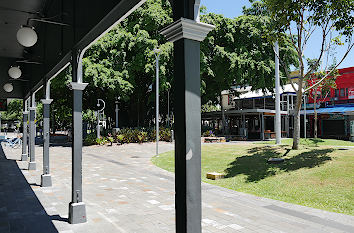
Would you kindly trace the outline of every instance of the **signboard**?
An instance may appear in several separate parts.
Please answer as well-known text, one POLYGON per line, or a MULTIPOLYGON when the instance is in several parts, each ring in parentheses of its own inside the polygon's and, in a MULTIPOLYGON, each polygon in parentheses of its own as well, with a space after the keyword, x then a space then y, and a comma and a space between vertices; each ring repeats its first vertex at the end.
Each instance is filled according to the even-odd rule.
POLYGON ((348 88, 348 99, 354 99, 354 87, 350 87, 352 88, 348 88))
POLYGON ((0 99, 0 111, 7 111, 7 99, 0 99))

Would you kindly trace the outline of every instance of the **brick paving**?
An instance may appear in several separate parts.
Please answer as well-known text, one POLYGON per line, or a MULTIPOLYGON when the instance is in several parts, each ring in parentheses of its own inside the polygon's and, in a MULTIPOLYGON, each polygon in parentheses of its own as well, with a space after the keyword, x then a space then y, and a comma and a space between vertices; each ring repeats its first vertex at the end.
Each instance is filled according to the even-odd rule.
MULTIPOLYGON (((93 146, 83 148, 83 199, 86 205, 88 222, 83 224, 71 225, 67 222, 68 212, 68 204, 71 198, 71 147, 50 147, 50 160, 53 187, 43 188, 39 187, 42 164, 42 147, 36 147, 37 171, 27 171, 27 162, 15 161, 20 159, 21 149, 16 150, 5 148, 0 150, 0 233, 28 232, 43 233, 59 232, 64 233, 96 233, 113 232, 144 233, 175 232, 174 199, 174 179, 173 174, 156 167, 150 161, 155 149, 155 144, 129 145, 107 147, 93 146)), ((354 216, 343 215, 277 201, 237 192, 208 184, 202 184, 203 215, 202 220, 203 232, 322 232, 354 232, 354 216)), ((168 143, 161 143, 160 152, 173 150, 173 145, 168 143)))

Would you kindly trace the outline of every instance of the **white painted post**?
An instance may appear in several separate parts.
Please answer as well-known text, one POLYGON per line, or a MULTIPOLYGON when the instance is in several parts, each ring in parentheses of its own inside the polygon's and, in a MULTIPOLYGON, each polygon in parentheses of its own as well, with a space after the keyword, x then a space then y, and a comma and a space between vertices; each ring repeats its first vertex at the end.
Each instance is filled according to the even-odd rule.
POLYGON ((276 140, 276 144, 281 144, 281 123, 280 104, 280 84, 279 65, 279 47, 278 42, 275 42, 275 87, 275 106, 276 110, 275 121, 275 126, 276 140))

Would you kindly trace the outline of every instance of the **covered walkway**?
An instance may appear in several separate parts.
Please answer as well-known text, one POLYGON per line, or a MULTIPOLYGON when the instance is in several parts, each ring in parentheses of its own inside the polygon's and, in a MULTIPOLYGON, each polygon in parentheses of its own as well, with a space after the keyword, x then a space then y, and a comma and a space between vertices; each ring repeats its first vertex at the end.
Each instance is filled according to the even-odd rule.
MULTIPOLYGON (((154 166, 150 161, 155 149, 155 144, 132 144, 120 146, 107 147, 93 146, 83 148, 83 189, 85 193, 87 212, 87 223, 74 225, 68 223, 67 204, 71 197, 71 181, 70 177, 71 169, 71 147, 50 147, 53 183, 52 187, 39 187, 40 182, 41 166, 34 171, 22 170, 28 164, 20 161, 14 161, 20 159, 18 151, 4 148, 7 160, 2 152, 0 174, 1 184, 6 187, 1 189, 0 210, 0 232, 36 232, 91 233, 95 232, 158 233, 175 232, 174 189, 174 175, 154 166)), ((277 201, 237 192, 208 184, 202 184, 202 232, 332 232, 354 232, 354 217, 310 208, 277 201)), ((174 145, 166 143, 161 146, 161 152, 173 150, 174 145)), ((42 147, 35 147, 38 154, 42 153, 42 147)), ((42 156, 38 156, 38 164, 40 164, 42 156)))

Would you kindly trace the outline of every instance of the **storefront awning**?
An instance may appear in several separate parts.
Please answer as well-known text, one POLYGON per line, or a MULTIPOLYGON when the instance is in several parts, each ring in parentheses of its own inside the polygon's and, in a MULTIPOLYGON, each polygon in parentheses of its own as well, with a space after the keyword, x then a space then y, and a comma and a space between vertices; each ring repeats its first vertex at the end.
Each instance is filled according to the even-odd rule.
MULTIPOLYGON (((344 107, 339 107, 325 108, 321 108, 317 109, 317 113, 320 114, 333 114, 337 113, 348 114, 354 114, 354 106, 342 106, 344 107)), ((310 110, 306 110, 306 114, 310 115, 314 114, 314 110, 312 109, 310 110)), ((304 110, 303 109, 300 113, 303 115, 304 114, 304 110)))

